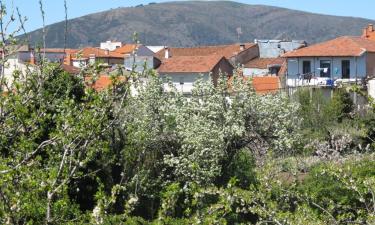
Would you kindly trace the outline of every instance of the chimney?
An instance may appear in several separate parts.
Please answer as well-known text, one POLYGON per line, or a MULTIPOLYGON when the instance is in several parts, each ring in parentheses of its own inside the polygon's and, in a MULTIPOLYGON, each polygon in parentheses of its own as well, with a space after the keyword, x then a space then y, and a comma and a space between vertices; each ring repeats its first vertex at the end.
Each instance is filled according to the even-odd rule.
POLYGON ((165 59, 171 58, 170 57, 170 52, 169 47, 166 46, 165 49, 165 59))
POLYGON ((35 57, 32 51, 30 54, 30 63, 31 65, 35 65, 35 57))
POLYGON ((364 28, 362 34, 362 38, 368 38, 368 28, 364 28))
POLYGON ((368 33, 370 33, 374 32, 374 28, 373 24, 369 24, 368 27, 368 33))
POLYGON ((71 54, 67 54, 64 61, 64 64, 68 65, 72 65, 72 58, 71 54))
POLYGON ((240 44, 240 51, 244 51, 245 49, 245 44, 240 44))
POLYGON ((105 55, 109 55, 109 49, 105 49, 105 55))

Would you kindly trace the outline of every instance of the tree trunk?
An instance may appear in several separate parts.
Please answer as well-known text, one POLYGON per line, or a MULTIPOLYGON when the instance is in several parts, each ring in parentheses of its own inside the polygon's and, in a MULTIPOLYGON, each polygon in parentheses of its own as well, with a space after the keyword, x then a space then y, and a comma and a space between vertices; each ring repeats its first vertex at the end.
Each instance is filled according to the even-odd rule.
POLYGON ((47 202, 46 217, 46 225, 48 225, 52 223, 51 212, 51 206, 53 194, 49 191, 48 190, 47 197, 47 202))

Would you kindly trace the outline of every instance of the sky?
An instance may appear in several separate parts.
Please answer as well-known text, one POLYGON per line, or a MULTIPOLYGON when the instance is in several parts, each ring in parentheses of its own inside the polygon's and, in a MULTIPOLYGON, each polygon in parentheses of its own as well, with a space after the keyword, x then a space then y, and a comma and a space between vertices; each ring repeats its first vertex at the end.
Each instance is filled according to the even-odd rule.
MULTIPOLYGON (((375 20, 375 15, 374 11, 375 7, 375 0, 236 0, 239 2, 249 4, 258 4, 276 6, 310 12, 332 15, 359 17, 375 20)), ((147 4, 151 2, 168 2, 164 0, 66 0, 68 8, 68 19, 74 18, 93 13, 120 7, 124 7, 135 6, 141 4, 147 4)), ((25 25, 28 32, 42 27, 42 19, 40 11, 39 2, 41 0, 0 0, 5 4, 9 12, 18 7, 22 16, 26 16, 28 20, 25 25)), ((64 6, 64 0, 42 0, 43 6, 45 13, 45 21, 46 25, 61 21, 65 19, 64 6)))

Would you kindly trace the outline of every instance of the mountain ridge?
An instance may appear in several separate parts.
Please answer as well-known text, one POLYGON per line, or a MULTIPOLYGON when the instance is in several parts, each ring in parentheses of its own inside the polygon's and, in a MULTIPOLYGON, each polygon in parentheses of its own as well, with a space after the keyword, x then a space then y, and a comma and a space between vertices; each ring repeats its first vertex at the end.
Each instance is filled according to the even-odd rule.
MULTIPOLYGON (((173 2, 159 3, 129 7, 123 7, 87 15, 69 20, 68 25, 67 47, 75 48, 86 46, 97 46, 101 42, 108 40, 116 40, 131 44, 133 32, 138 32, 140 41, 145 44, 150 45, 188 46, 227 44, 238 42, 252 42, 256 39, 268 39, 305 40, 311 44, 344 35, 360 35, 363 27, 375 21, 363 18, 335 16, 311 13, 272 6, 252 5, 228 1, 175 1, 173 2), (237 28, 241 27, 242 34, 238 41, 237 28)), ((46 26, 46 37, 47 47, 60 47, 64 45, 64 31, 65 21, 46 26)), ((32 44, 41 43, 42 35, 41 28, 29 33, 32 44)))

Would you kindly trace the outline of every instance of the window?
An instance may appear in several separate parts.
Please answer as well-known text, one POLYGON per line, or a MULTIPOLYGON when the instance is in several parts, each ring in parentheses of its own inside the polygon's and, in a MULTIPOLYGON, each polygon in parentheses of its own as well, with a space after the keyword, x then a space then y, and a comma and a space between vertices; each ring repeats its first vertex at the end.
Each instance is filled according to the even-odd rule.
POLYGON ((180 77, 180 85, 184 85, 184 77, 180 77))
POLYGON ((350 77, 350 60, 342 60, 342 79, 349 79, 350 77))
POLYGON ((302 70, 303 74, 307 74, 311 72, 311 62, 309 61, 303 61, 303 72, 302 70))
POLYGON ((321 60, 320 63, 320 70, 321 68, 320 76, 323 77, 331 77, 331 61, 329 60, 321 60))

